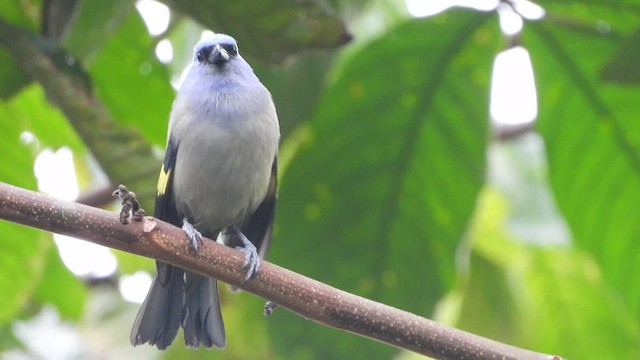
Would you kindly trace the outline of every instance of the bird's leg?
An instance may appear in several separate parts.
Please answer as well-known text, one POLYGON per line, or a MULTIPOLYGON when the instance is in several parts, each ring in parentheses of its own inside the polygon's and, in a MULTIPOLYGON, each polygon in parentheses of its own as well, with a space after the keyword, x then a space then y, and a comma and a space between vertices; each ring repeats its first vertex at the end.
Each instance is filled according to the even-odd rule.
POLYGON ((183 224, 182 228, 184 232, 185 232, 191 243, 193 250, 197 251, 200 245, 202 244, 203 238, 201 234, 198 230, 196 230, 194 226, 188 222, 187 217, 183 218, 183 224))
POLYGON ((236 246, 235 249, 242 251, 245 255, 243 267, 247 272, 244 282, 256 275, 259 269, 261 262, 257 249, 254 244, 250 242, 242 232, 235 226, 231 226, 228 230, 230 232, 242 243, 242 246, 236 246))

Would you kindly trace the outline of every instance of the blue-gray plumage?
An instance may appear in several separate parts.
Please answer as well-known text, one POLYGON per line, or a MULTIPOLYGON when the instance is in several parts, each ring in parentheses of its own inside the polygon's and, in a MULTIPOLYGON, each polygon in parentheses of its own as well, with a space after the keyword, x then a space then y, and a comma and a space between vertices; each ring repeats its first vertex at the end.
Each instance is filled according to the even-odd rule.
MULTIPOLYGON (((196 251, 204 236, 238 248, 245 252, 245 266, 248 278, 255 274, 270 242, 275 204, 276 177, 279 128, 276 112, 270 93, 260 82, 249 65, 239 54, 236 41, 228 35, 217 34, 199 42, 195 47, 193 62, 174 101, 170 117, 166 155, 158 183, 155 216, 183 228, 196 251)), ((193 348, 217 346, 223 348, 226 340, 215 280, 157 261, 158 273, 134 323, 131 338, 132 345, 149 343, 163 349, 171 344, 180 326, 183 326, 186 345, 193 348)))

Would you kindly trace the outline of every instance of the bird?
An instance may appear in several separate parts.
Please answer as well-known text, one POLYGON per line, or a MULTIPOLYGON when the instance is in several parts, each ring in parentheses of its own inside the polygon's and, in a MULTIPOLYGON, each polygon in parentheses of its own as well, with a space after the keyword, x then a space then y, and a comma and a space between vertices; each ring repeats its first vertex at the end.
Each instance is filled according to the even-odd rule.
MULTIPOLYGON (((245 253, 244 267, 247 279, 255 275, 271 241, 276 200, 278 146, 280 135, 278 119, 271 93, 260 81, 249 64, 240 55, 237 41, 231 36, 217 33, 203 38, 195 45, 192 62, 178 90, 170 112, 165 156, 158 181, 154 217, 183 228, 189 239, 190 245, 196 252, 205 237, 239 249, 245 253)), ((216 280, 169 264, 156 261, 157 274, 134 322, 130 339, 133 346, 146 343, 165 350, 171 344, 182 326, 186 347, 224 348, 226 344, 225 328, 221 313, 216 280)))

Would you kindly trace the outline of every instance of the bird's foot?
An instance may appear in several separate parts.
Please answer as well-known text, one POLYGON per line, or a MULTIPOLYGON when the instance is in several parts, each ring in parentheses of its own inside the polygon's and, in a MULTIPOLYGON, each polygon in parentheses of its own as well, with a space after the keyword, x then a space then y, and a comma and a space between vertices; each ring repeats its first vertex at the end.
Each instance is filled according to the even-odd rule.
POLYGON ((196 230, 194 226, 188 222, 187 218, 183 218, 183 224, 182 229, 186 234, 190 241, 191 247, 196 252, 201 244, 202 246, 203 238, 200 232, 196 230))
POLYGON ((247 246, 241 247, 236 247, 236 249, 242 251, 245 255, 245 259, 243 263, 243 267, 247 272, 244 281, 246 281, 254 276, 258 273, 261 264, 261 260, 259 256, 256 248, 252 243, 247 246))
POLYGON ((259 255, 257 249, 254 244, 249 241, 244 234, 235 227, 231 229, 236 236, 238 240, 242 243, 242 246, 236 246, 235 249, 240 251, 244 253, 245 257, 242 268, 246 270, 247 272, 246 276, 243 282, 245 282, 256 275, 258 272, 261 264, 261 260, 259 255))

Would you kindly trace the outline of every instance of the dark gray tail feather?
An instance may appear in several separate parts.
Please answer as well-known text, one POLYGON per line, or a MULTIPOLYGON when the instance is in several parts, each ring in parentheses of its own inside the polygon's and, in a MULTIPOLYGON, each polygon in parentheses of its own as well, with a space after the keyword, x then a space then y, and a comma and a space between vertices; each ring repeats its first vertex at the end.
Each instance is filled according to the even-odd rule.
POLYGON ((214 345, 219 348, 224 348, 226 344, 226 339, 225 330, 220 308, 218 293, 217 282, 211 278, 190 272, 186 272, 185 301, 183 319, 184 336, 186 345, 191 348, 197 348, 201 345, 209 349, 214 345))
POLYGON ((141 344, 148 343, 152 345, 156 345, 159 349, 166 349, 173 341, 182 322, 182 311, 184 295, 184 270, 167 264, 157 263, 158 273, 154 279, 149 292, 140 309, 133 326, 130 338, 131 343, 135 346, 141 344))
POLYGON ((217 286, 215 280, 163 263, 157 262, 158 272, 152 283, 151 288, 135 320, 131 334, 130 340, 133 346, 146 343, 157 346, 161 350, 166 349, 173 341, 180 326, 183 326, 186 345, 191 348, 197 348, 201 345, 210 348, 214 345, 220 348, 225 347, 226 339, 224 326, 220 309, 217 286))

